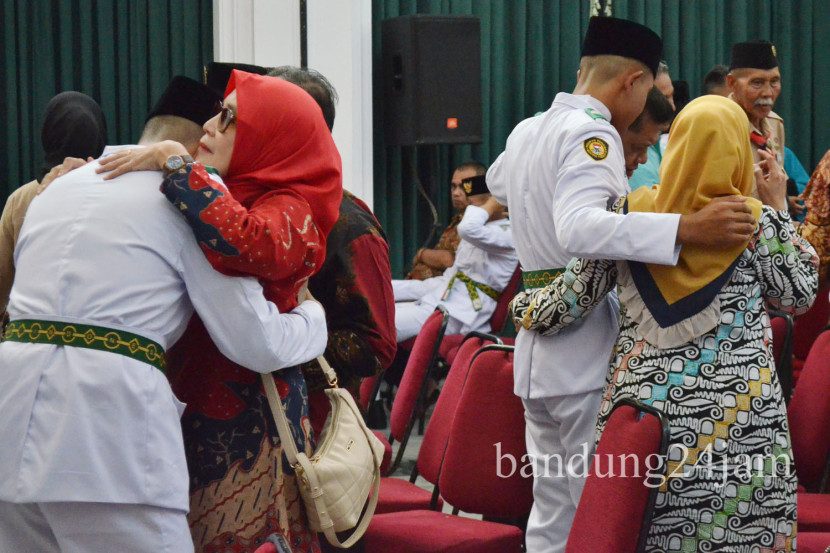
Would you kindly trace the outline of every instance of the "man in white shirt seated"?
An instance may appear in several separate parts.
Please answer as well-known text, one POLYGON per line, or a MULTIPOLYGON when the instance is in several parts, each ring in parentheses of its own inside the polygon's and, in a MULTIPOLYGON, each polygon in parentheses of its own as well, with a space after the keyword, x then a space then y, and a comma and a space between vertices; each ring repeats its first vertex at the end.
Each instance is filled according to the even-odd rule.
POLYGON ((471 331, 489 331, 488 322, 494 311, 501 293, 507 285, 518 264, 518 256, 515 250, 506 209, 489 194, 484 175, 463 179, 462 186, 470 201, 457 228, 461 241, 457 250, 454 263, 442 275, 424 280, 392 280, 396 304, 395 318, 398 343, 416 336, 426 320, 438 304, 444 305, 449 314, 447 334, 464 334, 471 331))
MULTIPOLYGON (((29 207, 15 252, 16 275, 8 310, 11 319, 0 347, 0 547, 0 552, 103 552, 194 551, 186 516, 189 506, 188 477, 179 418, 184 407, 173 394, 165 374, 165 351, 181 336, 195 308, 223 355, 257 372, 266 373, 313 359, 324 352, 327 336, 324 312, 315 301, 305 301, 290 313, 282 314, 265 298, 257 279, 224 276, 210 266, 186 222, 160 192, 161 171, 132 172, 106 183, 95 171, 99 164, 94 161, 55 180, 29 207)), ((167 113, 166 119, 148 121, 141 144, 169 138, 169 124, 176 139, 197 147, 201 125, 167 113)), ((106 148, 104 156, 130 145, 106 148)))

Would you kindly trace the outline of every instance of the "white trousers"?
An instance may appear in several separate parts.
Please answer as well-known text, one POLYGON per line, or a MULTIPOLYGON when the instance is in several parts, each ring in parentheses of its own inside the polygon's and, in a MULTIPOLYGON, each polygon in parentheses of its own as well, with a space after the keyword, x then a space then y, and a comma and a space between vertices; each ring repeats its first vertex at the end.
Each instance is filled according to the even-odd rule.
POLYGON ((67 502, 29 503, 10 503, 0 501, 0 553, 192 553, 194 548, 185 512, 164 508, 145 505, 67 502))
MULTIPOLYGON (((414 302, 397 302, 395 305, 395 321, 398 343, 402 342, 414 337, 418 334, 428 318, 435 310, 435 306, 424 305, 416 301, 414 302)), ((457 334, 464 333, 464 325, 459 321, 450 316, 445 334, 457 334)))
POLYGON ((526 424, 526 446, 530 459, 534 461, 533 505, 529 518, 526 535, 527 553, 563 553, 595 448, 595 429, 602 396, 601 389, 589 393, 538 399, 523 399, 526 424))

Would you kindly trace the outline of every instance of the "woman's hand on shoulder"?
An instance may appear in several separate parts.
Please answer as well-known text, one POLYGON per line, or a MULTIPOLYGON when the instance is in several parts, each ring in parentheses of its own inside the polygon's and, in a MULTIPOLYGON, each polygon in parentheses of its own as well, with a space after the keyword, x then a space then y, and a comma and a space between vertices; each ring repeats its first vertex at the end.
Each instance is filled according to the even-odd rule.
POLYGON ((131 171, 162 170, 166 161, 171 155, 188 155, 188 151, 181 143, 171 140, 167 140, 144 147, 122 150, 99 161, 100 167, 96 169, 96 173, 107 173, 103 180, 109 180, 131 171))
POLYGON ((91 156, 86 160, 80 158, 66 157, 63 163, 54 167, 45 175, 37 189, 36 194, 39 195, 49 186, 54 179, 64 175, 70 171, 80 167, 94 160, 91 156))

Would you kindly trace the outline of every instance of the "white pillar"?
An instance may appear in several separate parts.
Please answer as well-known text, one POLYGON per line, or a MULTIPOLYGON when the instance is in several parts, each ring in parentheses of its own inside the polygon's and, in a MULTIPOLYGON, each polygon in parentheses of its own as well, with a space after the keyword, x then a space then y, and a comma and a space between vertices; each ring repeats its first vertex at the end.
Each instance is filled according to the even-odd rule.
MULTIPOLYGON (((343 162, 344 187, 360 197, 371 207, 373 202, 372 103, 371 54, 372 41, 371 26, 371 0, 307 0, 307 44, 308 66, 326 76, 337 90, 339 98, 333 135, 343 162)), ((214 56, 216 61, 246 63, 264 66, 300 65, 299 0, 214 0, 214 56)))
POLYGON ((214 30, 214 61, 244 63, 270 67, 281 65, 300 65, 299 1, 293 0, 213 0, 214 30))

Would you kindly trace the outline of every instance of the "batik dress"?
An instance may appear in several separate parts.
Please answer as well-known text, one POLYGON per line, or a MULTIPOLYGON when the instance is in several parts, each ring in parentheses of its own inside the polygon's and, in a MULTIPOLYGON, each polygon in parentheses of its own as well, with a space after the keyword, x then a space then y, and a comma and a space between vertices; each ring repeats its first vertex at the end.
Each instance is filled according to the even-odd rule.
POLYGON ((804 223, 800 229, 801 234, 814 246, 820 258, 820 279, 823 284, 828 282, 828 272, 830 268, 830 152, 826 152, 813 173, 802 195, 805 199, 805 205, 807 212, 804 223))
MULTIPOLYGON (((191 486, 190 522, 197 553, 237 553, 253 551, 273 533, 283 532, 294 552, 320 550, 315 534, 309 530, 293 471, 284 456, 273 417, 261 386, 260 375, 228 360, 215 348, 200 320, 195 316, 181 341, 170 351, 170 377, 174 392, 187 406, 182 422, 191 486)), ((298 195, 273 193, 256 197, 232 196, 225 187, 211 177, 201 164, 195 163, 165 179, 161 190, 185 216, 212 266, 228 274, 259 276, 267 297, 284 312, 296 306, 296 286, 315 272, 323 257, 324 239, 311 221, 310 207, 298 195)), ((312 452, 306 386, 298 366, 273 373, 299 451, 312 452)))
POLYGON ((772 553, 796 551, 796 475, 793 468, 786 409, 772 358, 770 324, 765 304, 796 315, 809 309, 817 287, 817 258, 811 246, 796 235, 787 213, 764 207, 754 237, 737 260, 733 271, 710 308, 719 310, 718 325, 687 342, 671 347, 655 347, 663 339, 631 277, 632 268, 628 262, 574 260, 558 280, 538 293, 521 294, 514 300, 512 315, 527 327, 549 335, 580 318, 618 284, 621 304, 621 330, 611 357, 611 369, 597 424, 598 440, 616 402, 629 397, 659 409, 667 415, 671 431, 667 467, 668 477, 659 490, 649 531, 646 552, 726 551, 733 553, 772 553))

